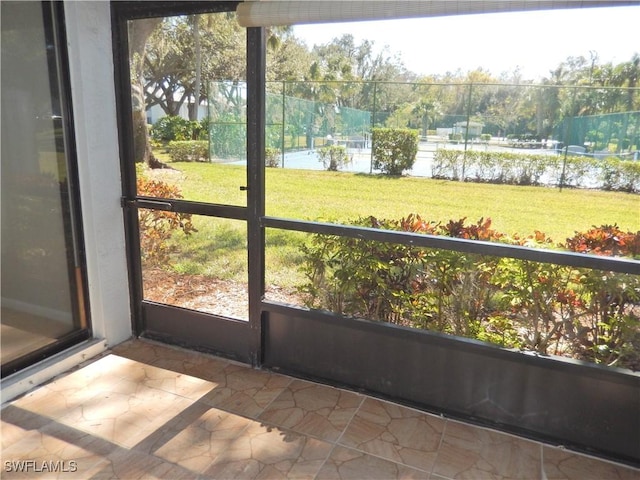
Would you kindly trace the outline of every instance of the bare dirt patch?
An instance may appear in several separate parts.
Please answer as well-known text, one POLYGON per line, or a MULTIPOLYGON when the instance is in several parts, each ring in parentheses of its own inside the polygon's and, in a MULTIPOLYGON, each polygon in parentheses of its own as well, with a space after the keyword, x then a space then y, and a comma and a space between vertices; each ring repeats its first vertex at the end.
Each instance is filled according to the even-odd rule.
MULTIPOLYGON (((159 268, 145 268, 143 274, 143 287, 145 300, 172 305, 233 318, 248 319, 248 289, 246 283, 218 279, 203 275, 182 274, 163 270, 159 268)), ((271 301, 299 305, 303 305, 303 300, 297 292, 288 290, 275 286, 269 286, 264 296, 271 301)))

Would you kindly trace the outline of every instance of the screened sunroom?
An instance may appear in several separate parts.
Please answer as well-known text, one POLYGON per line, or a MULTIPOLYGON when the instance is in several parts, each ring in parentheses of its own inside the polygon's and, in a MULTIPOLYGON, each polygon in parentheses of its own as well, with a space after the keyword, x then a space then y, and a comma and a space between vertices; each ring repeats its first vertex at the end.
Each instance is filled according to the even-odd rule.
MULTIPOLYGON (((598 10, 609 2, 520 2, 261 2, 2 2, 2 391, 3 456, 5 475, 54 471, 81 477, 230 478, 458 478, 468 475, 484 478, 635 478, 640 460, 640 243, 640 175, 638 171, 640 90, 626 78, 620 85, 545 84, 417 78, 394 81, 348 77, 286 77, 276 69, 296 57, 290 25, 322 23, 336 29, 344 21, 485 16, 524 10, 553 16, 568 8, 577 19, 583 10, 598 10), (413 139, 410 167, 391 164, 405 152, 393 149, 394 134, 413 139), (148 125, 150 107, 167 111, 165 119, 148 125), (568 148, 580 142, 584 152, 568 148)), ((615 8, 637 12, 636 1, 615 8)))

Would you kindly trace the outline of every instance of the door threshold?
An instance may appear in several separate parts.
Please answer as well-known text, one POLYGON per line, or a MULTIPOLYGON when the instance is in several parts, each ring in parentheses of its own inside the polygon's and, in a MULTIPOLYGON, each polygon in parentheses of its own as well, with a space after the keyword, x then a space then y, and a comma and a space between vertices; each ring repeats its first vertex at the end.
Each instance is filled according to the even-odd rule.
POLYGON ((106 351, 109 347, 105 339, 89 339, 11 375, 4 378, 0 381, 1 401, 2 407, 6 403, 42 384, 87 360, 106 351))

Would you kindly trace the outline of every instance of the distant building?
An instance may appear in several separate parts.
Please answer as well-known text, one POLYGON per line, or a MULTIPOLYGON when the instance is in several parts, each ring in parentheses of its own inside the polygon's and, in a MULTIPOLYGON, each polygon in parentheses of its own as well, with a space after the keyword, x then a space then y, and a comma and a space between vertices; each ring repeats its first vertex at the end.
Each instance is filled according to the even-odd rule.
MULTIPOLYGON (((161 118, 167 116, 163 109, 158 105, 154 105, 146 111, 147 123, 153 124, 161 118)), ((208 116, 207 105, 199 105, 198 110, 198 119, 199 121, 208 116)), ((180 107, 179 112, 179 116, 187 120, 189 119, 188 106, 186 103, 180 107)))
POLYGON ((471 121, 467 123, 466 121, 461 121, 454 124, 452 134, 460 134, 465 138, 467 131, 467 125, 468 127, 468 138, 473 138, 477 137, 481 135, 484 124, 477 122, 471 121))

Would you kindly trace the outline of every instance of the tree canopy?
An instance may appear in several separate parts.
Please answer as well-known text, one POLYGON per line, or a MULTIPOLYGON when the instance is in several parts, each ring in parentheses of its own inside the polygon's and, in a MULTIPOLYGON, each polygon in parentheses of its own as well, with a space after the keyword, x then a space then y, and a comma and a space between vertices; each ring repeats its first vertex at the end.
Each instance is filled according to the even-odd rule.
MULTIPOLYGON (((423 133, 441 123, 453 124, 459 117, 468 115, 490 126, 492 133, 522 132, 546 138, 565 116, 602 114, 640 110, 640 54, 636 53, 629 61, 616 64, 600 62, 597 53, 591 52, 590 59, 582 56, 571 57, 550 69, 548 75, 538 82, 525 79, 518 70, 497 76, 480 68, 466 72, 458 71, 421 77, 407 70, 400 56, 376 45, 374 39, 357 42, 351 34, 338 36, 328 43, 310 47, 294 35, 290 28, 281 27, 268 30, 267 80, 271 82, 289 82, 286 94, 339 108, 345 107, 378 112, 375 123, 420 129, 423 133)), ((202 104, 206 99, 206 85, 215 80, 237 85, 245 80, 246 37, 244 29, 237 25, 233 12, 163 18, 148 37, 141 70, 137 67, 136 73, 143 82, 147 108, 158 104, 167 115, 177 115, 182 105, 202 104)))

